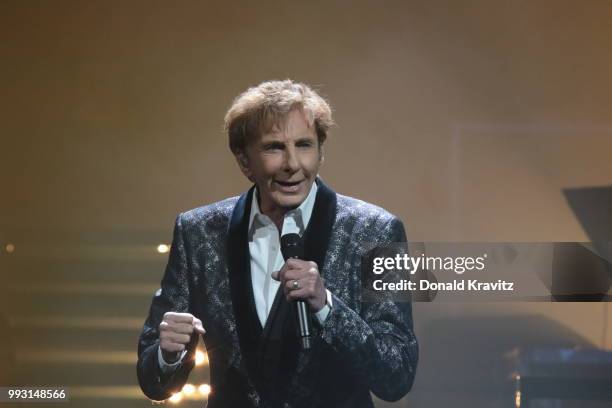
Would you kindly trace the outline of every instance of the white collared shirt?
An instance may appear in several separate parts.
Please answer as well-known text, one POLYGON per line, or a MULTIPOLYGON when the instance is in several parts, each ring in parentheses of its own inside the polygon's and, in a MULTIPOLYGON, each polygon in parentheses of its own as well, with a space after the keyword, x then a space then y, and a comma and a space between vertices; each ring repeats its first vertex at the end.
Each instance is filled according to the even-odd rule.
MULTIPOLYGON (((281 233, 268 215, 261 213, 256 196, 257 190, 253 193, 249 223, 249 244, 251 275, 251 280, 257 314, 263 328, 271 309, 276 295, 281 283, 271 278, 271 273, 280 270, 284 263, 280 245, 280 237, 289 233, 296 233, 302 236, 311 218, 318 188, 314 182, 309 193, 300 206, 287 212, 284 216, 281 233)), ((315 314, 322 324, 325 320, 331 308, 327 303, 320 311, 315 314)), ((330 303, 331 296, 328 292, 328 303, 330 303)))
MULTIPOLYGON (((261 212, 257 199, 257 188, 253 193, 249 218, 249 224, 248 235, 251 271, 251 280, 257 314, 262 326, 262 328, 265 324, 281 282, 272 279, 271 273, 280 270, 284 263, 280 245, 280 237, 285 234, 292 233, 303 234, 309 223, 313 210, 318 188, 315 181, 309 193, 300 206, 286 213, 283 220, 282 230, 280 234, 272 219, 261 212)), ((332 295, 327 289, 327 301, 324 307, 314 315, 322 325, 331 310, 332 302, 332 295)), ((159 347, 158 352, 158 359, 161 369, 166 372, 178 366, 187 352, 183 351, 178 361, 172 364, 165 363, 159 347)))

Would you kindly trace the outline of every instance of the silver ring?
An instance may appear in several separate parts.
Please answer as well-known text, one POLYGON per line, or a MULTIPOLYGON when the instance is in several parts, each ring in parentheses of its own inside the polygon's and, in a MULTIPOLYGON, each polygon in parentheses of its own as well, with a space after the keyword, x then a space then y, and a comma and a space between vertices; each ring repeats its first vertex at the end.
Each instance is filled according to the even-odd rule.
POLYGON ((298 280, 293 280, 292 285, 292 289, 299 289, 299 284, 298 280))

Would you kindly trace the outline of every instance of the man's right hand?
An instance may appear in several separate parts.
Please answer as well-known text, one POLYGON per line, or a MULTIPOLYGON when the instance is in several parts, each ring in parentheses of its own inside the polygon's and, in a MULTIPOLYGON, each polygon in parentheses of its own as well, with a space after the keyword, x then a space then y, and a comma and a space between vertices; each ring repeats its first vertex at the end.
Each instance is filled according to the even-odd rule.
POLYGON ((159 326, 159 331, 160 347, 164 360, 170 364, 178 361, 182 351, 186 349, 188 344, 191 342, 194 330, 201 334, 205 333, 201 320, 188 313, 166 312, 159 326))

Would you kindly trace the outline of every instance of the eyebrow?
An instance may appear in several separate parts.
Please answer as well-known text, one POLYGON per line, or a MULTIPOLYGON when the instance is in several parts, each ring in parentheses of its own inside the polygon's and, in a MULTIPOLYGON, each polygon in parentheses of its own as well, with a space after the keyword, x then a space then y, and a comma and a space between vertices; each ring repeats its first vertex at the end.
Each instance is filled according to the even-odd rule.
MULTIPOLYGON (((266 146, 272 144, 280 144, 284 145, 286 141, 278 139, 272 138, 268 140, 263 140, 261 141, 262 145, 266 146)), ((317 139, 316 137, 304 136, 295 140, 295 143, 312 142, 316 141, 317 139)))
POLYGON ((272 140, 273 141, 262 142, 262 147, 266 148, 269 147, 282 147, 286 144, 284 143, 285 142, 272 140))

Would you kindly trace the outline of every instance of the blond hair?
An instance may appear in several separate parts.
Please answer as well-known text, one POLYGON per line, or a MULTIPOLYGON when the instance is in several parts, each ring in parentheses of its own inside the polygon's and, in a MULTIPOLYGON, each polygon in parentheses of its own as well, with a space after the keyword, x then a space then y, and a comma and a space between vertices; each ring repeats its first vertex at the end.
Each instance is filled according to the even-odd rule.
POLYGON ((287 79, 282 81, 267 81, 248 89, 236 98, 225 115, 224 128, 228 135, 230 148, 234 154, 244 151, 246 145, 258 135, 272 131, 275 127, 280 126, 290 112, 295 109, 300 109, 304 114, 310 126, 314 125, 320 147, 326 139, 328 131, 333 124, 331 109, 325 99, 307 85, 287 79))

